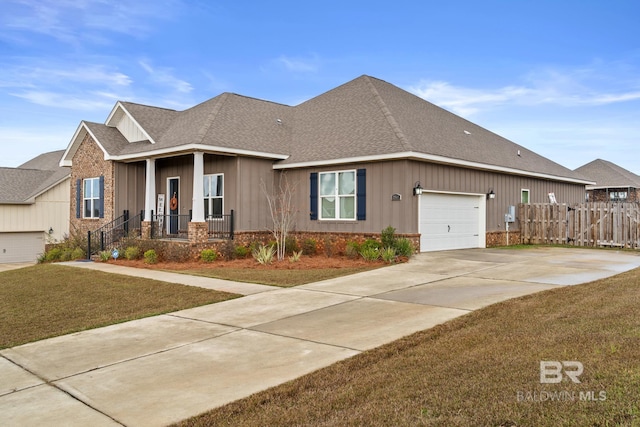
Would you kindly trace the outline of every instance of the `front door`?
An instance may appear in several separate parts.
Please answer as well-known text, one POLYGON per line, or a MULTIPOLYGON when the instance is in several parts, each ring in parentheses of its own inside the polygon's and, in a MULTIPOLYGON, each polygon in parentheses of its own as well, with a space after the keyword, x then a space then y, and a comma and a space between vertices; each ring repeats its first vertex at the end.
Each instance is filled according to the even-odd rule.
POLYGON ((168 206, 169 208, 169 219, 167 222, 167 230, 168 234, 178 234, 179 224, 179 177, 173 178, 168 178, 167 183, 169 202, 168 206))

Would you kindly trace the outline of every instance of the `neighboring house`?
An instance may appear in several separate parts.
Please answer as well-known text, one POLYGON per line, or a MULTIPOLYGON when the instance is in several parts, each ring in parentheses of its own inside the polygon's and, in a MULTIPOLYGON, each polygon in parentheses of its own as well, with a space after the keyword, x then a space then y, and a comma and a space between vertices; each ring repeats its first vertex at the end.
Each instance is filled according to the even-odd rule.
POLYGON ((587 200, 593 202, 640 202, 640 176, 633 173, 615 164, 605 160, 597 159, 576 169, 577 172, 587 177, 596 184, 586 186, 587 200))
MULTIPOLYGON (((356 238, 379 232, 390 225, 419 244, 421 251, 492 246, 505 242, 505 214, 518 203, 546 203, 553 192, 558 203, 578 203, 584 200, 585 185, 591 183, 581 175, 386 82, 369 76, 362 76, 294 107, 229 93, 222 94, 183 112, 118 101, 104 124, 81 121, 60 163, 71 168, 71 226, 85 231, 99 228, 128 210, 132 214, 144 211, 143 233, 148 235, 152 210, 175 217, 154 217, 155 225, 162 221, 162 231, 171 236, 182 230, 192 243, 207 243, 209 227, 233 210, 235 236, 241 243, 273 225, 261 182, 270 186, 283 172, 296 188, 292 204, 297 211, 295 231, 304 235, 356 238)), ((512 232, 517 232, 518 223, 509 224, 512 232)))
POLYGON ((16 168, 0 168, 0 263, 36 261, 38 255, 43 253, 45 244, 61 240, 69 233, 70 168, 58 166, 64 150, 43 154, 16 168))

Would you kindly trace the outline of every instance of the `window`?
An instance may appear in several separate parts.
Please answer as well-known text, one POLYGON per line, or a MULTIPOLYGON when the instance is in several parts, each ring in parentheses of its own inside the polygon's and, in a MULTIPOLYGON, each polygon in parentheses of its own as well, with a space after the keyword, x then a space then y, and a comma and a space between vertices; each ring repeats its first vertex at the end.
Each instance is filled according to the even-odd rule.
POLYGON ((521 192, 521 203, 526 204, 530 203, 530 191, 527 189, 522 189, 521 192))
POLYGON ((356 220, 356 171, 349 171, 319 173, 320 204, 320 219, 335 219, 356 220))
POLYGON ((222 218, 223 210, 223 174, 204 175, 204 210, 206 219, 215 218, 222 218))
POLYGON ((84 218, 101 218, 100 211, 101 200, 100 189, 100 178, 83 179, 83 194, 84 218))
POLYGON ((614 191, 609 193, 610 195, 610 200, 613 201, 623 201, 627 199, 627 192, 625 191, 614 191))

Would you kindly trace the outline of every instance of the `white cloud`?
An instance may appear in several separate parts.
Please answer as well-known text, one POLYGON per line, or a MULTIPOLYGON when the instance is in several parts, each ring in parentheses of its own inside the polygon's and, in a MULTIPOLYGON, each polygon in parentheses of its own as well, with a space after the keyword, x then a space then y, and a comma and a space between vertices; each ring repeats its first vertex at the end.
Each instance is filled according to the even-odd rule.
POLYGON ((173 75, 171 69, 162 67, 157 68, 153 67, 145 60, 140 60, 139 64, 148 74, 155 83, 165 86, 167 86, 174 91, 181 93, 188 93, 193 90, 193 86, 186 81, 178 78, 173 75))
POLYGON ((103 36, 104 32, 125 34, 135 37, 146 36, 151 30, 152 21, 173 19, 181 5, 181 0, 165 0, 161 1, 143 0, 124 2, 108 0, 3 0, 3 13, 0 17, 0 37, 16 39, 21 39, 15 33, 38 33, 66 43, 81 44, 88 42, 107 43, 108 38, 103 36))
POLYGON ((305 73, 310 72, 317 72, 319 69, 319 60, 317 56, 314 56, 310 58, 293 58, 282 55, 275 61, 289 71, 294 72, 301 72, 305 73))
POLYGON ((463 116, 469 116, 485 110, 508 106, 529 106, 552 105, 567 107, 598 106, 640 100, 640 81, 630 81, 623 84, 614 76, 603 76, 598 74, 598 70, 581 69, 571 72, 562 72, 555 70, 548 69, 531 72, 517 84, 496 88, 485 89, 457 86, 448 82, 423 80, 408 87, 408 90, 425 99, 463 116))

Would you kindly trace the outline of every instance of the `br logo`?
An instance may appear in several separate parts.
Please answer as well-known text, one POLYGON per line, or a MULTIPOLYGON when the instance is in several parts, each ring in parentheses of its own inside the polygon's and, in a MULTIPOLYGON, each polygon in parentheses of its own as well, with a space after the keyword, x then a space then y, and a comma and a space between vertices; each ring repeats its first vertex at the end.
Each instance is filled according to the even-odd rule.
POLYGON ((581 383, 578 377, 583 373, 583 363, 576 361, 540 361, 540 383, 560 383, 563 378, 563 374, 575 383, 581 383))

